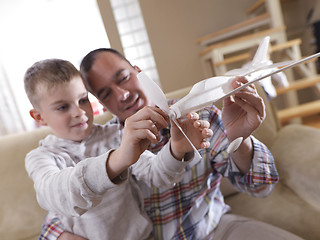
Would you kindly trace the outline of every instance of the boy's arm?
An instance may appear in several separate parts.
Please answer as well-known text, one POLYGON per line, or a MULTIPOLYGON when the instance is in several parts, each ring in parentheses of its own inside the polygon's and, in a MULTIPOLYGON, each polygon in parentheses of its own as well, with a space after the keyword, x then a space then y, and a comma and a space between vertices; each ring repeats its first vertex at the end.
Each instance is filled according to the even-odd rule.
MULTIPOLYGON (((145 151, 141 156, 138 162, 134 164, 132 170, 137 179, 145 182, 148 186, 165 187, 172 187, 173 184, 180 181, 185 171, 185 167, 190 161, 194 155, 192 147, 181 132, 176 126, 172 126, 171 130, 172 134, 171 138, 167 144, 155 155, 148 151, 145 151), (184 161, 180 160, 184 159, 184 161)), ((202 121, 198 120, 199 117, 197 113, 188 114, 188 119, 180 121, 180 125, 197 149, 202 148, 207 148, 209 145, 205 139, 212 136, 212 130, 208 129, 210 125, 207 121, 202 121)))
POLYGON ((49 211, 68 216, 79 216, 86 212, 86 211, 100 202, 105 191, 116 186, 108 177, 106 173, 105 166, 110 151, 97 157, 85 159, 74 165, 65 163, 71 160, 64 157, 63 153, 59 154, 54 154, 46 149, 39 148, 30 152, 26 157, 25 163, 27 172, 34 183, 34 187, 37 194, 37 199, 40 206, 49 211))
POLYGON ((131 117, 125 124, 125 128, 121 146, 116 150, 111 150, 99 156, 85 159, 75 165, 69 155, 63 152, 56 153, 48 151, 44 146, 30 152, 26 157, 26 170, 34 182, 34 186, 40 206, 47 210, 63 214, 67 216, 79 216, 100 202, 104 193, 108 190, 117 186, 113 180, 117 176, 124 176, 120 180, 126 179, 128 166, 132 165, 146 149, 150 142, 157 142, 159 138, 158 130, 164 127, 169 122, 165 118, 165 114, 159 109, 146 108, 131 117))
POLYGON ((106 163, 106 167, 108 175, 110 179, 115 179, 130 166, 137 162, 143 152, 147 149, 151 142, 156 144, 160 139, 159 130, 163 128, 168 125, 169 120, 165 113, 158 108, 154 107, 145 107, 126 119, 122 138, 121 142, 120 147, 112 152, 109 157, 106 163))

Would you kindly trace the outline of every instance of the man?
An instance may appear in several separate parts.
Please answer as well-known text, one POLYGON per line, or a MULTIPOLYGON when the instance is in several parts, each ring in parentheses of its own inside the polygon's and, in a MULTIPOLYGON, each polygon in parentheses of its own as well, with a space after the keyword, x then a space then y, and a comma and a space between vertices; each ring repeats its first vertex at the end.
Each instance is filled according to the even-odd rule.
MULTIPOLYGON (((155 239, 258 239, 301 239, 289 233, 269 225, 249 219, 225 213, 230 209, 225 203, 219 187, 222 176, 228 177, 232 184, 240 191, 258 197, 263 197, 270 194, 278 180, 278 176, 272 155, 263 144, 251 136, 252 132, 259 127, 265 117, 264 103, 257 93, 253 84, 231 97, 224 100, 224 107, 221 115, 219 110, 213 106, 199 112, 200 118, 210 122, 213 135, 209 140, 211 144, 209 149, 199 151, 203 159, 193 167, 187 167, 186 172, 181 182, 171 189, 165 190, 155 188, 151 189, 141 185, 145 200, 144 208, 154 225, 153 231, 155 239), (244 139, 237 151, 229 155, 226 151, 229 143, 240 135, 244 139)), ((98 49, 88 54, 82 61, 80 70, 85 80, 89 91, 94 94, 107 109, 117 117, 114 121, 118 121, 119 125, 123 125, 124 120, 144 106, 153 104, 146 96, 136 76, 140 72, 139 68, 130 64, 123 56, 113 49, 98 49)), ((149 150, 156 152, 160 150, 170 137, 168 128, 161 131, 162 138, 159 143, 150 145, 149 150)), ((60 234, 63 228, 58 221, 53 220, 44 227, 42 236, 53 227, 60 234)), ((233 83, 234 88, 246 82, 245 78, 236 78, 233 83)), ((63 233, 59 239, 78 239, 70 233, 63 233)), ((170 105, 174 101, 169 101, 170 105)))

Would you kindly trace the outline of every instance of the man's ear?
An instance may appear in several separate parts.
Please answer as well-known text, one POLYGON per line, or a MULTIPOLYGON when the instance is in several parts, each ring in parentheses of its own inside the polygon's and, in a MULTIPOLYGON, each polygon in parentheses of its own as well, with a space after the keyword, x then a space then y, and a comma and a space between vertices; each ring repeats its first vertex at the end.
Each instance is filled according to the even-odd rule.
POLYGON ((139 72, 143 71, 139 68, 139 67, 135 65, 134 68, 139 72))
POLYGON ((30 116, 34 119, 39 126, 47 126, 47 125, 46 121, 42 118, 41 114, 38 110, 34 109, 31 109, 29 112, 30 116))

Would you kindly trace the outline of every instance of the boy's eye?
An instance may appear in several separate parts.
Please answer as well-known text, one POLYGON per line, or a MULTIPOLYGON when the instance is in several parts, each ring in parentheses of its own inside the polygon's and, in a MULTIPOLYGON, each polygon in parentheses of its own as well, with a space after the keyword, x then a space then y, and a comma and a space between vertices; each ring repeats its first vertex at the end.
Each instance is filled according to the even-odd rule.
POLYGON ((88 97, 87 97, 80 99, 79 103, 80 101, 80 104, 85 104, 89 102, 89 101, 88 97))
POLYGON ((63 111, 67 110, 68 106, 67 105, 64 105, 60 106, 56 109, 59 111, 63 111))

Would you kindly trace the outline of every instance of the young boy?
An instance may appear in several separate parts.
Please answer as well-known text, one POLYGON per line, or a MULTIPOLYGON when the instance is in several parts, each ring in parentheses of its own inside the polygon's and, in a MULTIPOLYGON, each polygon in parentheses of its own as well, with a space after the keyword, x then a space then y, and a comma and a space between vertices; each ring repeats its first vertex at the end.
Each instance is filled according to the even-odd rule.
MULTIPOLYGON (((156 156, 146 150, 150 142, 155 143, 159 140, 159 130, 168 124, 167 116, 158 108, 146 107, 137 112, 126 120, 121 143, 116 140, 121 132, 118 124, 101 126, 93 124, 93 112, 88 98, 88 94, 78 70, 69 62, 57 59, 50 59, 36 63, 26 71, 24 82, 27 95, 34 108, 29 113, 39 125, 48 125, 55 135, 50 135, 40 142, 40 146, 26 155, 26 169, 34 184, 40 206, 49 211, 49 215, 58 216, 67 231, 89 239, 146 239, 151 235, 152 225, 143 209, 143 199, 139 187, 139 182, 143 181, 149 185, 160 187, 170 187, 181 178, 190 156, 191 147, 176 127, 172 127, 172 139, 156 156)), ((204 139, 212 135, 212 131, 208 129, 209 125, 207 121, 193 121, 198 118, 196 114, 190 114, 189 119, 182 123, 189 129, 189 135, 197 148, 210 146, 204 139)))

